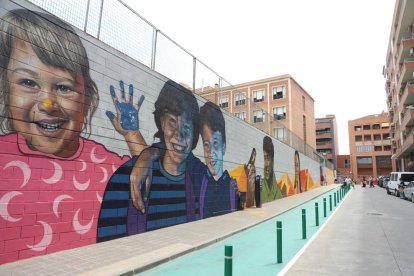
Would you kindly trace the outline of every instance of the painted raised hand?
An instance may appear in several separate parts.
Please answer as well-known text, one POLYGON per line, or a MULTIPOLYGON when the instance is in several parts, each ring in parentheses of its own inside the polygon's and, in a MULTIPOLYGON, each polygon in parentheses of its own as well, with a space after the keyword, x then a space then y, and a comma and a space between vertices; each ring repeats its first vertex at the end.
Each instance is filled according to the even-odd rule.
POLYGON ((125 93, 124 83, 122 80, 119 82, 121 94, 121 98, 120 100, 116 94, 115 89, 111 84, 110 89, 110 93, 116 110, 116 114, 110 111, 106 111, 107 118, 109 118, 115 129, 119 134, 123 135, 126 142, 130 151, 131 156, 139 155, 141 152, 147 145, 140 131, 139 126, 139 111, 143 102, 145 98, 142 94, 138 101, 136 107, 134 106, 133 101, 133 97, 134 89, 133 84, 129 85, 129 96, 127 100, 125 93))
POLYGON ((134 88, 132 84, 129 85, 129 95, 128 99, 126 99, 124 82, 122 80, 119 82, 121 94, 121 97, 120 101, 116 94, 114 86, 110 85, 110 93, 114 103, 116 110, 116 114, 110 111, 106 111, 106 115, 111 121, 116 131, 125 136, 126 132, 139 130, 139 111, 142 104, 145 98, 143 95, 139 98, 136 108, 135 106, 134 108, 133 99, 134 88))

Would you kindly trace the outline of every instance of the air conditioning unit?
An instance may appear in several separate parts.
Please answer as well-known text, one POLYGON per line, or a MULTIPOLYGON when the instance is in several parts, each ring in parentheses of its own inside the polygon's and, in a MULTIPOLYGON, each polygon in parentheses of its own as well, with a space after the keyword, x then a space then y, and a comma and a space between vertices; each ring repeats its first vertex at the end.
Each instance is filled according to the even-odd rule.
POLYGON ((413 47, 409 49, 409 52, 410 56, 414 56, 414 47, 413 47))

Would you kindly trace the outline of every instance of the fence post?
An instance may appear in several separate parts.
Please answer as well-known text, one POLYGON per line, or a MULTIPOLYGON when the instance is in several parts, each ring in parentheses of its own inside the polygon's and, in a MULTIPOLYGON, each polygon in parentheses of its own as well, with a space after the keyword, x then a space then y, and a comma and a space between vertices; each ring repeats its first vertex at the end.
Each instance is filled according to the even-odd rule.
MULTIPOLYGON (((155 70, 156 63, 157 51, 158 34, 159 30, 154 28, 153 31, 152 45, 151 62, 151 69, 154 70, 155 70)), ((193 69, 194 71, 194 68, 193 69)))
POLYGON ((104 0, 101 0, 101 4, 99 17, 98 28, 97 35, 97 39, 100 40, 101 25, 102 19, 103 8, 104 4, 104 0))
POLYGON ((87 26, 89 14, 90 4, 90 0, 88 0, 87 4, 87 8, 85 17, 84 28, 84 29, 85 34, 87 30, 87 26))

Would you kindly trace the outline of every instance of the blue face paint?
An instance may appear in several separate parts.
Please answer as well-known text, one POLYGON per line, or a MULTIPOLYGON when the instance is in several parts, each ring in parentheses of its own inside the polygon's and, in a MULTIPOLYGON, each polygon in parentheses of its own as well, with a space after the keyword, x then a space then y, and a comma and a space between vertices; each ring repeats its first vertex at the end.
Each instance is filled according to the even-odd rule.
POLYGON ((225 150, 225 146, 222 135, 221 131, 213 131, 205 124, 201 130, 201 134, 203 142, 204 155, 207 166, 212 176, 217 179, 220 178, 223 172, 223 161, 225 150))

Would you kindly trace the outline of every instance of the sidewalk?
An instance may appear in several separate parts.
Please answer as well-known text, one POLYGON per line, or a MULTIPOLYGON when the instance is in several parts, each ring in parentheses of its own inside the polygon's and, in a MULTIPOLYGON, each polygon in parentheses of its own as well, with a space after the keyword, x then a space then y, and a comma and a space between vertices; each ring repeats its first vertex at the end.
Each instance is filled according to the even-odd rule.
POLYGON ((414 275, 414 240, 412 234, 414 227, 414 204, 386 194, 385 190, 379 187, 371 188, 363 188, 357 184, 355 189, 350 192, 340 207, 326 226, 313 241, 285 275, 399 275, 414 275))
POLYGON ((325 186, 300 194, 265 204, 260 208, 251 208, 230 214, 179 225, 124 238, 93 245, 33 258, 0 266, 0 275, 117 275, 121 274, 132 275, 166 261, 197 249, 201 248, 258 224, 308 201, 339 186, 337 185, 325 186))

